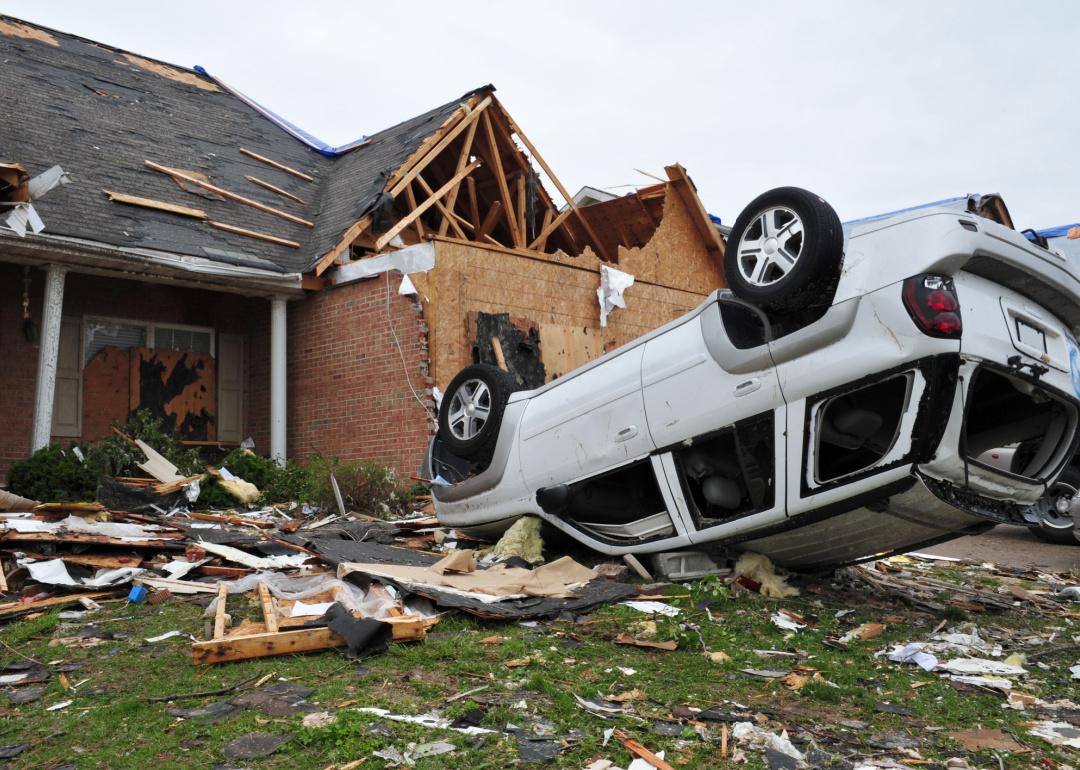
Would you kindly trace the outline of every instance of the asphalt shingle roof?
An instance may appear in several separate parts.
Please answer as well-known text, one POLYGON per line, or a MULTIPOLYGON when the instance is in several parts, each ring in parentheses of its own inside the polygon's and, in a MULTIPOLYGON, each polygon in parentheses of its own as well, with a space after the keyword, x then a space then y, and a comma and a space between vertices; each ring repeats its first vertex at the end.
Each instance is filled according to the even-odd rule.
POLYGON ((0 161, 20 162, 32 176, 59 163, 74 180, 34 202, 49 234, 71 236, 118 246, 147 248, 285 272, 306 271, 339 240, 343 232, 378 202, 385 180, 472 93, 372 136, 370 141, 337 158, 326 157, 295 138, 260 113, 201 74, 143 58, 78 37, 0 15, 0 93, 5 94, 5 120, 0 121, 0 161), (316 223, 313 229, 230 200, 182 191, 170 177, 144 167, 144 160, 207 175, 213 184, 316 223), (203 209, 211 219, 302 243, 300 250, 218 230, 201 221, 109 201, 102 189, 203 209), (313 184, 267 165, 239 152, 240 146, 315 177, 313 184), (247 181, 245 175, 256 176, 304 199, 308 205, 297 204, 247 181))

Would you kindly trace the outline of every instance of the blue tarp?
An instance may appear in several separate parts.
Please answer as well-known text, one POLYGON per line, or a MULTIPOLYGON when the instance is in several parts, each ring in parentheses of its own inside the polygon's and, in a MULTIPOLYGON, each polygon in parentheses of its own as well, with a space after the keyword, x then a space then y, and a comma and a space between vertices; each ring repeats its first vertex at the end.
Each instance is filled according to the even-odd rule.
POLYGON ((1036 236, 1040 236, 1046 238, 1051 238, 1064 237, 1070 229, 1080 227, 1080 223, 1074 223, 1033 231, 1035 232, 1025 232, 1025 237, 1031 240, 1036 236))
POLYGON ((253 100, 212 75, 203 67, 196 65, 193 69, 197 72, 211 79, 219 86, 242 101, 300 141, 327 157, 337 157, 344 154, 367 141, 368 137, 363 136, 352 142, 338 146, 331 146, 308 133, 253 100))

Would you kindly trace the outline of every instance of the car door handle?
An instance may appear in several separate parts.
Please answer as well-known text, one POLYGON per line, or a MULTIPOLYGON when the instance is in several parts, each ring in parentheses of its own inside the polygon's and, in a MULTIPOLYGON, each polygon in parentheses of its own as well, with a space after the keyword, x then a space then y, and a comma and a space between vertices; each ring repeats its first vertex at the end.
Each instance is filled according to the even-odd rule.
POLYGON ((632 425, 624 428, 617 433, 615 439, 616 443, 626 441, 636 436, 638 432, 637 426, 632 425))
POLYGON ((752 378, 736 386, 734 390, 734 396, 737 397, 747 395, 754 392, 760 388, 762 383, 759 378, 752 378))

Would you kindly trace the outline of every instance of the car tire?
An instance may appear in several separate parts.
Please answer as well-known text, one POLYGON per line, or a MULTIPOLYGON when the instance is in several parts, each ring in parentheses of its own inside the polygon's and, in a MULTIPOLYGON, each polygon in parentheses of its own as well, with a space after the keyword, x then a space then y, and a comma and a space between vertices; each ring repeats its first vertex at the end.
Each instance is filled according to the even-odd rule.
POLYGON ((770 190, 757 197, 738 216, 728 238, 724 261, 726 277, 730 288, 736 296, 768 310, 789 313, 828 306, 832 301, 839 278, 843 257, 843 232, 839 218, 834 209, 818 195, 797 187, 783 187, 770 190))
MULTIPOLYGON (((1039 539, 1047 543, 1061 545, 1080 545, 1080 541, 1075 536, 1075 523, 1070 526, 1053 526, 1043 523, 1031 527, 1032 534, 1039 539)), ((1053 504, 1053 498, 1062 493, 1062 487, 1068 488, 1072 491, 1080 490, 1080 468, 1070 464, 1061 474, 1051 487, 1047 495, 1051 500, 1049 504, 1053 504)))
POLYGON ((451 382, 443 398, 438 419, 438 437, 452 453, 463 459, 482 462, 490 459, 494 452, 506 404, 511 394, 520 388, 516 377, 494 366, 486 364, 474 364, 463 369, 451 382))

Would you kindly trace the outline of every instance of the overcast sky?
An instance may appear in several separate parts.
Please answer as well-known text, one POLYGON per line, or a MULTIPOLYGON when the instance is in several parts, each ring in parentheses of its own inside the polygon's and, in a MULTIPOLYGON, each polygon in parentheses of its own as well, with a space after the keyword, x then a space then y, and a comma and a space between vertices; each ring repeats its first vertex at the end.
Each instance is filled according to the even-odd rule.
POLYGON ((107 0, 0 0, 6 13, 184 66, 199 65, 326 142, 340 144, 384 128, 489 83, 571 192, 585 183, 620 193, 651 182, 634 168, 663 176, 663 165, 679 161, 689 170, 708 208, 729 223, 752 197, 773 186, 798 185, 822 194, 845 220, 969 192, 1001 192, 1019 227, 1042 227, 1080 221, 1080 2, 1062 0, 1037 2, 829 2, 545 2, 281 2, 277 0, 187 0, 183 3, 107 0))

